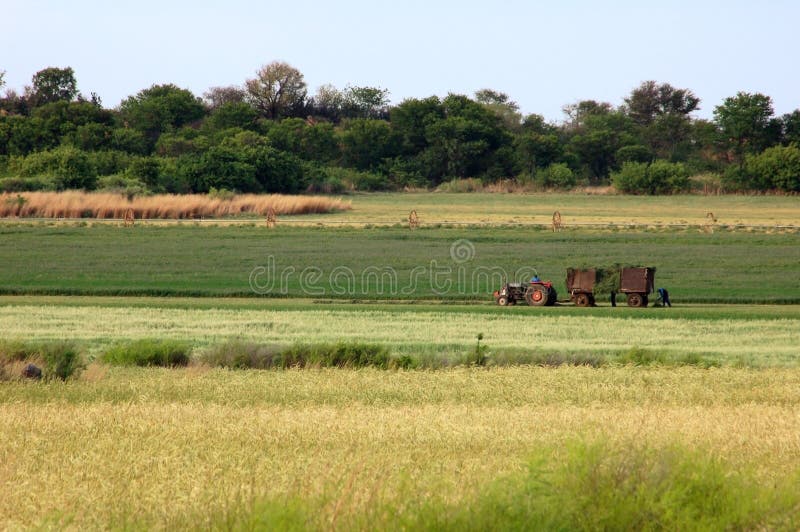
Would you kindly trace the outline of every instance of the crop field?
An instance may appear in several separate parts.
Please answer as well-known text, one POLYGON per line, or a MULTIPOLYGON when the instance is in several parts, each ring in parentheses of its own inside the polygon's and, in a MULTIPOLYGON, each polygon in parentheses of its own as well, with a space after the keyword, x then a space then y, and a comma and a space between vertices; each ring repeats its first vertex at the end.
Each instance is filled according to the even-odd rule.
POLYGON ((536 199, 543 218, 557 203, 567 223, 580 206, 588 219, 605 219, 676 223, 709 202, 717 217, 757 225, 798 224, 800 208, 793 197, 630 198, 613 196, 388 194, 352 197, 352 211, 324 216, 331 220, 363 216, 364 227, 265 226, 262 221, 237 225, 44 223, 7 220, 0 225, 0 523, 2 529, 474 530, 497 529, 800 529, 800 234, 790 230, 713 228, 567 228, 557 233, 540 228, 505 226, 503 210, 524 218, 536 199), (612 308, 604 296, 595 308, 576 308, 564 299, 564 268, 617 263, 655 265, 657 286, 669 287, 674 308, 612 308), (525 278, 534 272, 555 282, 563 301, 553 308, 492 305, 491 292, 505 278, 525 278), (368 227, 372 216, 403 219, 411 209, 470 222, 489 221, 497 226, 368 227), (136 367, 108 353, 125 353, 151 364, 147 349, 180 350, 171 367, 136 367), (30 361, 45 365, 45 379, 23 380, 20 369, 30 361), (50 366, 58 355, 77 362, 63 381, 50 366), (300 362, 258 366, 256 357, 285 360, 300 362), (323 358, 328 351, 357 358, 323 358))
POLYGON ((669 289, 677 302, 800 303, 797 268, 800 263, 800 234, 722 231, 711 233, 695 230, 638 231, 582 230, 550 231, 528 228, 380 228, 375 229, 286 227, 270 230, 263 226, 138 226, 131 228, 113 226, 0 225, 0 292, 17 294, 244 296, 404 300, 488 301, 504 279, 525 280, 537 271, 542 278, 552 279, 563 296, 566 267, 621 263, 657 266, 656 283, 669 289))
MULTIPOLYGON (((564 225, 591 223, 624 225, 673 224, 705 225, 711 222, 710 212, 718 225, 763 225, 767 226, 800 225, 800 209, 797 196, 737 196, 731 195, 713 196, 695 195, 673 196, 641 196, 540 193, 536 194, 486 194, 428 193, 407 193, 359 194, 352 196, 352 210, 312 217, 316 220, 331 222, 407 223, 410 210, 416 210, 422 224, 444 223, 541 224, 549 226, 556 211, 561 214, 564 225)), ((298 216, 286 219, 302 221, 298 216)))

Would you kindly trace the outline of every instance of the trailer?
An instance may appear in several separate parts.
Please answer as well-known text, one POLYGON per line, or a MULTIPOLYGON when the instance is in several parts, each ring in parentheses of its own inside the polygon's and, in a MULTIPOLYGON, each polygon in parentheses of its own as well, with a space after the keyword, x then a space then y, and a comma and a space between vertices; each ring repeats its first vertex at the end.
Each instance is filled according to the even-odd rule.
POLYGON ((572 300, 576 306, 586 307, 595 305, 595 293, 624 293, 627 297, 627 304, 631 307, 646 307, 649 302, 649 295, 654 292, 655 267, 616 267, 603 269, 597 268, 587 268, 583 269, 571 268, 567 270, 566 286, 572 300))

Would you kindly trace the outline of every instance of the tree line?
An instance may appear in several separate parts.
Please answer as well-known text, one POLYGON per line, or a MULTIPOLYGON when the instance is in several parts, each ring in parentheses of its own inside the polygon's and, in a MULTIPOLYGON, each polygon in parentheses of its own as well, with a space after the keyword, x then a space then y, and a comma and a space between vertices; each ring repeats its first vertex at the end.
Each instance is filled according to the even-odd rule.
POLYGON ((553 124, 537 114, 523 115, 509 95, 486 88, 470 97, 456 94, 409 99, 389 106, 389 91, 378 87, 325 85, 309 96, 302 72, 282 61, 266 64, 240 86, 212 87, 200 97, 172 84, 153 85, 123 100, 116 109, 105 108, 96 93, 81 94, 72 67, 39 70, 21 92, 8 88, 0 99, 0 191, 17 192, 33 190, 94 189, 117 190, 130 194, 154 192, 188 193, 226 190, 244 192, 341 192, 349 190, 394 190, 409 187, 434 187, 467 177, 490 183, 505 180, 540 189, 568 189, 580 185, 614 185, 619 191, 638 194, 670 194, 703 187, 717 191, 800 191, 800 110, 776 117, 770 96, 740 91, 715 107, 712 121, 693 117, 702 102, 692 91, 653 81, 642 82, 617 106, 589 99, 564 106, 564 120, 553 124))

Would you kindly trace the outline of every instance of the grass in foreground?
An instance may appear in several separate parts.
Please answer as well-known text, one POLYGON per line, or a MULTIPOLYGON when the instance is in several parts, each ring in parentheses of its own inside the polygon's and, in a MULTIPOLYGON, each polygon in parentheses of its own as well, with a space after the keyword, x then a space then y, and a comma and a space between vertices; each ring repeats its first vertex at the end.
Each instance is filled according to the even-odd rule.
POLYGON ((75 381, 64 383, 7 383, 0 387, 0 519, 10 527, 48 526, 245 529, 259 523, 327 529, 418 527, 422 528, 507 527, 529 520, 551 527, 591 528, 663 523, 665 527, 797 528, 799 459, 798 370, 611 368, 465 368, 439 372, 362 370, 227 371, 202 369, 110 368, 92 365, 75 381))

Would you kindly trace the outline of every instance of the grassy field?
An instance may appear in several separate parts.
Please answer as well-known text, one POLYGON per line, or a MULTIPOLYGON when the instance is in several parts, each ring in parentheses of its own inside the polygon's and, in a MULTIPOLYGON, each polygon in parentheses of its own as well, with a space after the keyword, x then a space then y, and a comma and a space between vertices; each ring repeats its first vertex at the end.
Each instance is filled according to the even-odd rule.
POLYGON ((87 347, 92 354, 117 341, 147 338, 183 339, 200 348, 234 339, 273 345, 287 345, 344 341, 380 343, 396 353, 418 356, 431 367, 456 364, 473 349, 478 333, 482 333, 484 345, 490 350, 490 359, 504 363, 536 355, 590 355, 620 357, 636 347, 674 360, 691 355, 722 365, 770 366, 797 366, 800 362, 795 341, 800 325, 800 309, 795 306, 771 307, 740 307, 734 314, 719 306, 661 309, 599 308, 595 309, 559 308, 441 306, 421 308, 411 305, 339 305, 287 302, 272 309, 268 304, 236 306, 232 300, 218 308, 171 304, 169 299, 142 299, 130 306, 123 300, 112 306, 85 297, 82 304, 66 298, 31 299, 18 297, 0 298, 0 325, 6 339, 75 340, 87 347))
MULTIPOLYGON (((721 225, 749 224, 756 225, 800 225, 800 202, 796 196, 707 196, 695 195, 673 196, 640 196, 569 194, 514 194, 386 193, 382 194, 359 194, 351 196, 353 210, 313 218, 324 222, 345 221, 368 223, 407 223, 410 210, 416 210, 422 224, 453 222, 508 224, 531 223, 550 225, 554 211, 559 211, 566 226, 576 223, 635 224, 681 224, 704 225, 710 221, 707 216, 710 211, 721 225)), ((285 220, 303 220, 296 217, 286 217, 285 220)))
MULTIPOLYGON (((566 229, 559 233, 527 227, 360 227, 214 226, 192 224, 118 226, 6 222, 0 228, 0 342, 74 344, 89 366, 69 380, 21 381, 22 360, 0 367, 0 446, 0 529, 75 529, 348 530, 401 529, 444 530, 533 529, 797 530, 800 526, 800 355, 797 349, 800 305, 755 303, 800 303, 798 233, 775 230, 566 229), (552 278, 562 294, 565 267, 617 263, 656 265, 658 285, 670 288, 675 308, 611 308, 602 298, 598 308, 497 306, 490 302, 498 271, 552 278), (394 357, 415 357, 419 369, 331 368, 232 370, 209 366, 205 353, 232 340, 266 346, 351 342, 376 344, 394 357), (182 368, 120 367, 100 362, 109 347, 149 339, 188 344, 192 361, 182 368), (484 367, 471 362, 479 333, 486 358, 484 367)), ((353 210, 320 219, 401 222, 414 207, 422 218, 496 223, 545 222, 559 208, 567 224, 574 220, 649 223, 705 223, 705 211, 713 211, 721 223, 800 224, 796 197, 722 197, 634 198, 614 196, 389 194, 353 196, 353 210)))
MULTIPOLYGON (((601 481, 634 482, 643 511, 671 518, 711 496, 707 518, 733 503, 745 504, 752 529, 771 521, 796 526, 799 497, 794 481, 800 468, 800 419, 797 415, 800 374, 795 370, 530 368, 458 369, 443 372, 352 370, 252 371, 91 368, 79 380, 66 384, 6 384, 0 387, 0 520, 8 527, 249 529, 260 526, 316 528, 464 528, 458 523, 465 513, 476 530, 479 522, 511 523, 507 509, 495 507, 497 492, 507 498, 537 459, 576 468, 598 468, 590 478, 574 470, 563 482, 580 482, 583 493, 560 493, 552 483, 545 493, 564 516, 578 494, 597 507, 594 515, 584 508, 583 519, 608 518, 616 508, 602 508, 606 496, 624 497, 623 485, 602 486, 601 481), (705 478, 717 493, 678 494, 639 479, 602 478, 602 467, 640 468, 647 456, 658 459, 651 473, 670 480, 686 466, 722 466, 721 479, 705 478), (737 486, 737 475, 744 471, 743 486, 768 492, 780 486, 776 502, 738 500, 725 486, 737 486), (603 455, 569 454, 575 445, 599 445, 603 455), (620 464, 607 463, 622 451, 625 457, 620 464), (652 505, 641 500, 654 490, 652 505)), ((530 490, 515 493, 514 512, 524 511, 534 496, 530 490)), ((685 525, 692 528, 703 522, 697 515, 685 525)), ((536 484, 547 480, 543 473, 533 473, 536 484)))
POLYGON ((800 302, 797 267, 800 262, 800 235, 728 232, 705 233, 696 230, 651 232, 570 230, 558 233, 528 228, 425 228, 414 231, 401 228, 308 228, 284 227, 270 231, 266 227, 144 226, 129 228, 110 226, 35 226, 23 225, 0 225, 0 291, 8 293, 123 295, 167 295, 303 297, 349 299, 459 300, 488 301, 504 279, 527 279, 534 271, 555 282, 560 294, 565 295, 564 280, 566 267, 620 263, 657 266, 657 285, 668 287, 676 302, 800 302))

